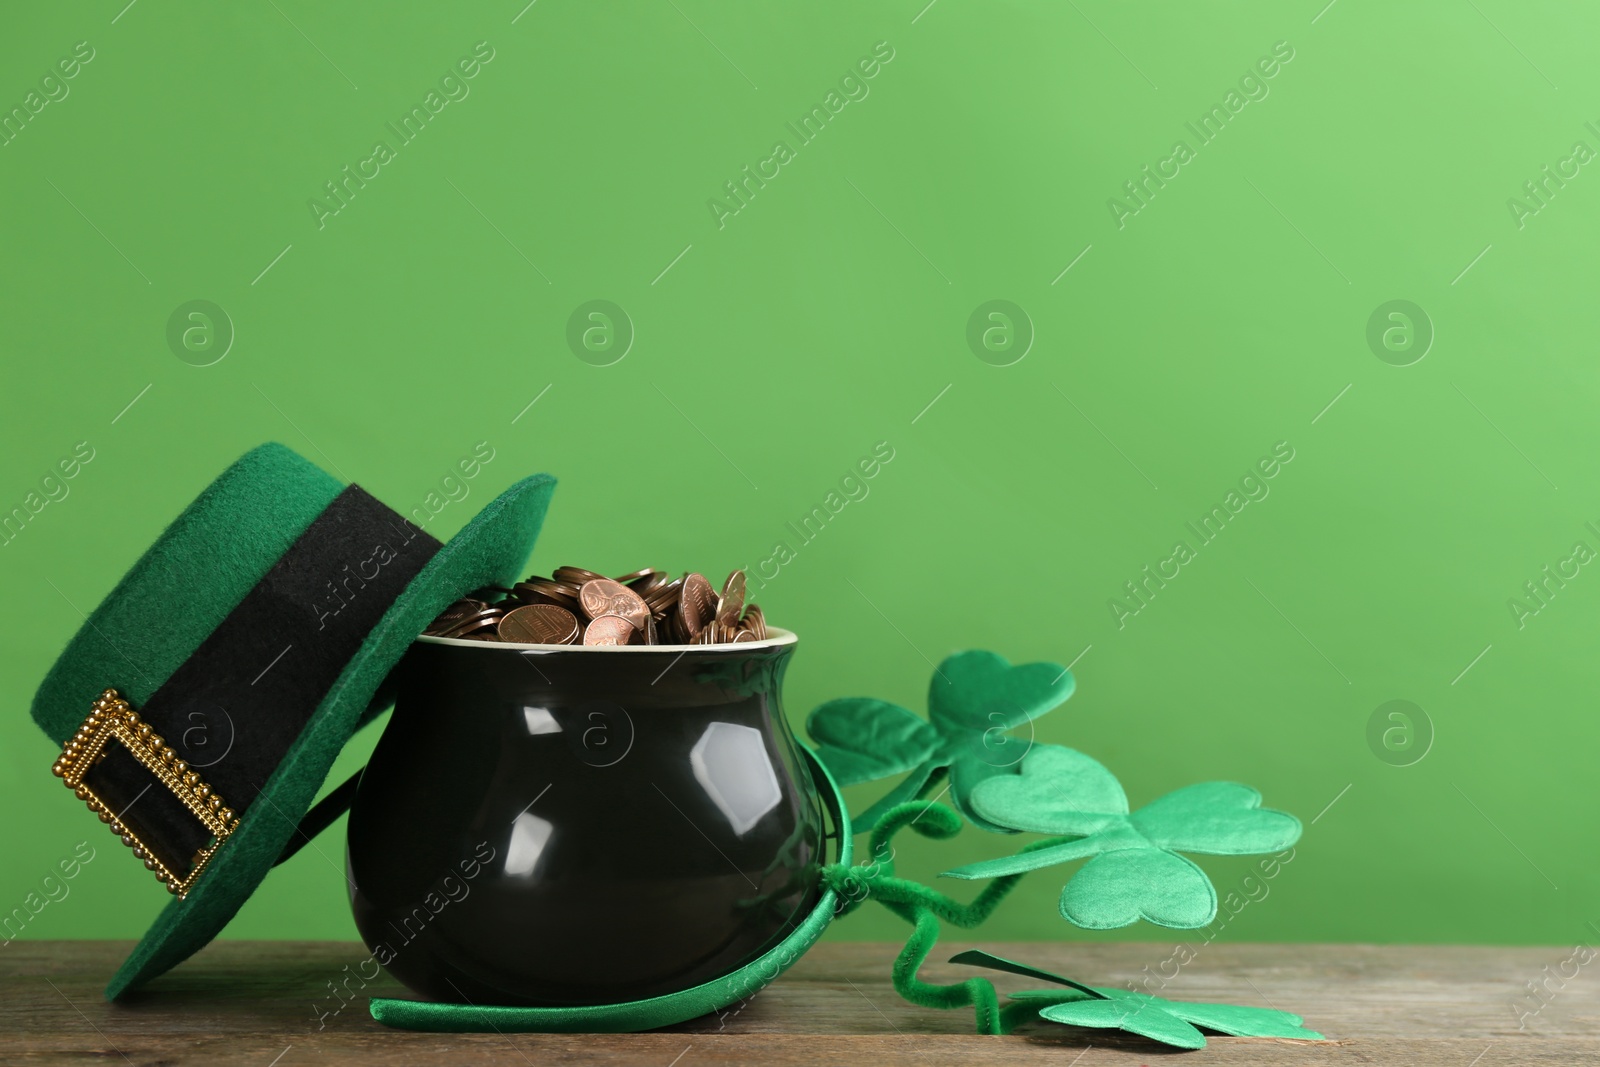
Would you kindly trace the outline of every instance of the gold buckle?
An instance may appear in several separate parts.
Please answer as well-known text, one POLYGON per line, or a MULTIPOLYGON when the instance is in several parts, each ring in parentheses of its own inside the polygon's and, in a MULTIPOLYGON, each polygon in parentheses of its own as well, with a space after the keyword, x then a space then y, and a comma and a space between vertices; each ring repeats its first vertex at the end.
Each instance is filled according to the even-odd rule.
POLYGON ((97 815, 168 889, 182 900, 223 842, 238 826, 239 820, 232 811, 147 723, 142 722, 137 713, 116 689, 107 689, 97 698, 87 719, 66 743, 52 770, 97 815), (183 876, 167 867, 84 780, 84 775, 102 756, 107 743, 117 740, 151 773, 155 780, 172 792, 214 838, 211 844, 194 855, 191 869, 183 876))

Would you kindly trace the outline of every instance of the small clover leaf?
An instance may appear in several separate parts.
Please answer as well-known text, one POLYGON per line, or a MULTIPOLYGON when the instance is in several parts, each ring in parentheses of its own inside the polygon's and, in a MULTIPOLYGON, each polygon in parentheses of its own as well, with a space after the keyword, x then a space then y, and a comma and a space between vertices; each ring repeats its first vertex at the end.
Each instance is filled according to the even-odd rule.
POLYGON ((1207 926, 1216 916, 1218 900, 1210 880, 1196 864, 1182 856, 1147 846, 1133 846, 1096 855, 1064 887, 1060 902, 1061 914, 1075 924, 1088 929, 1111 929, 1130 925, 1142 918, 1161 926, 1185 929, 1207 926))
POLYGON ((1093 987, 978 950, 970 950, 952 957, 950 962, 969 964, 1050 981, 1066 988, 1023 991, 1009 995, 1015 1001, 1043 1004, 1039 1017, 1061 1024, 1128 1031, 1178 1048, 1197 1049, 1207 1045, 1200 1028, 1232 1036, 1323 1040, 1323 1034, 1304 1028, 1302 1017, 1277 1010, 1232 1005, 1173 1001, 1130 990, 1093 987))
POLYGON ((827 702, 812 712, 807 724, 808 731, 817 745, 817 753, 841 787, 904 773, 925 762, 938 749, 938 734, 928 723, 907 710, 891 703, 869 698, 846 698, 827 702))
POLYGON ((1125 926, 1141 919, 1178 929, 1204 926, 1215 918, 1217 894, 1205 874, 1179 852, 1233 856, 1283 850, 1299 839, 1299 821, 1287 813, 1260 808, 1261 794, 1247 786, 1223 782, 1203 783, 1175 791, 1130 814, 1125 795, 1108 770, 1092 758, 1067 748, 1035 745, 1024 760, 1020 774, 981 782, 968 799, 979 817, 998 826, 1072 838, 1058 844, 945 872, 946 876, 968 879, 1007 876, 1087 857, 1089 861, 1067 882, 1059 902, 1062 916, 1082 928, 1107 929, 1125 926))
POLYGON ((996 653, 978 650, 952 654, 936 670, 929 690, 929 717, 926 721, 898 705, 865 697, 832 700, 813 710, 806 724, 821 759, 842 786, 903 774, 907 776, 886 795, 853 820, 858 830, 870 830, 889 808, 916 798, 938 773, 948 773, 953 804, 975 825, 997 832, 1014 832, 1012 827, 987 821, 975 812, 969 800, 979 784, 998 776, 1012 776, 1032 742, 1009 734, 1070 698, 1075 684, 1071 673, 1058 665, 1044 662, 1014 666, 996 653))
POLYGON ((1039 1011, 1041 1018, 1068 1025, 1121 1029, 1179 1048, 1196 1049, 1205 1047, 1206 1040, 1201 1028, 1236 1037, 1261 1037, 1321 1040, 1324 1035, 1303 1027, 1299 1016, 1270 1009, 1222 1004, 1180 1002, 1117 989, 1096 989, 1107 998, 1099 1001, 1083 999, 1050 1004, 1039 1011))

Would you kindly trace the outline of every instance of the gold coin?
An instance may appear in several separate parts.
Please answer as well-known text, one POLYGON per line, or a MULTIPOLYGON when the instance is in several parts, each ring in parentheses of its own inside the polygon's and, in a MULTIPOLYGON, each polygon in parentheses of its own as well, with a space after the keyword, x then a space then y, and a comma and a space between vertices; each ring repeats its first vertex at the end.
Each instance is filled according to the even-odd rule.
POLYGON ((583 641, 584 646, 618 646, 628 644, 635 631, 631 622, 621 616, 608 614, 600 616, 589 623, 584 632, 583 641))
POLYGON ((567 644, 575 642, 582 632, 576 617, 564 608, 549 604, 532 604, 515 608, 498 620, 497 633, 501 640, 520 643, 567 644))

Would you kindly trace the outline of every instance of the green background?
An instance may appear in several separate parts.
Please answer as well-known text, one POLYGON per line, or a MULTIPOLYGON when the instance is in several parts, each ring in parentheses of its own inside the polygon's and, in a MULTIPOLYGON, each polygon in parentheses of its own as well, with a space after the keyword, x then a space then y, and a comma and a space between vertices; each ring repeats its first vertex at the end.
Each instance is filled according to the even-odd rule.
MULTIPOLYGON (((1293 861, 1220 937, 1262 939, 1573 943, 1597 917, 1593 620, 1600 584, 1584 567, 1521 627, 1507 603, 1600 523, 1594 282, 1600 178, 1581 170, 1520 228, 1507 203, 1600 121, 1593 17, 1550 3, 1125 6, 1103 2, 718 5, 692 0, 603 5, 489 3, 335 12, 298 0, 228 5, 112 1, 13 12, 0 39, 0 104, 10 109, 81 39, 96 56, 0 153, 1 512, 22 504, 56 462, 85 440, 96 456, 0 553, 5 841, 0 910, 13 908, 85 837, 99 854, 26 936, 137 936, 167 897, 47 773, 54 752, 26 717, 31 692, 80 619, 189 499, 247 447, 275 438, 409 511, 481 440, 496 456, 428 529, 446 536, 513 479, 543 469, 562 479, 532 566, 751 568, 881 440, 895 459, 758 593, 769 619, 803 637, 785 693, 792 721, 831 696, 876 695, 921 710, 932 661, 965 646, 1074 665, 1079 693, 1035 734, 1091 753, 1121 775, 1135 804, 1195 780, 1247 780, 1308 825, 1293 861), (1295 459, 1145 607, 1120 628, 1109 602, 1171 547, 1280 441, 1295 459), (482 40, 495 58, 320 229, 308 204, 482 40), (568 316, 594 298, 620 305, 637 334, 625 359, 594 367, 567 346, 568 316), (168 316, 197 298, 220 305, 237 335, 219 363, 194 367, 168 346, 168 316), (1392 366, 1367 345, 1368 317, 1395 298, 1417 303, 1437 334, 1421 362, 1392 366), (995 367, 968 347, 968 317, 995 298, 1021 307, 1036 337, 1020 362, 995 367), (809 145, 787 130, 881 41, 894 55, 809 145), (1282 40, 1294 54, 1209 145, 1187 130, 1282 40), (796 156, 721 228, 707 202, 782 138, 796 156), (1107 202, 1183 139, 1196 155, 1120 229, 1107 202), (1399 698, 1423 708, 1408 749, 1385 761, 1367 740, 1373 710, 1399 698)), ((338 869, 342 825, 267 879, 228 936, 354 937, 338 869)), ((1087 936, 1055 914, 1061 871, 1028 879, 985 930, 995 938, 1169 935, 1147 927, 1087 936)), ((951 846, 903 848, 902 872, 920 877, 1015 845, 971 830, 951 846)), ((836 925, 830 937, 888 938, 903 928, 869 908, 836 925)), ((1206 861, 1225 896, 1250 861, 1206 861)), ((370 734, 342 757, 335 780, 361 763, 370 734)))

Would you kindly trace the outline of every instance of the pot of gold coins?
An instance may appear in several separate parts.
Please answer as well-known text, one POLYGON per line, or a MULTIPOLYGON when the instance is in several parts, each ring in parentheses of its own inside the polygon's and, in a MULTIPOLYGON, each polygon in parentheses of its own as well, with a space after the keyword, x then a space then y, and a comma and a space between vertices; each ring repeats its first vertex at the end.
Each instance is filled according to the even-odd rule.
POLYGON ((603 1005, 666 996, 725 976, 772 949, 816 906, 822 894, 823 813, 814 779, 784 717, 779 689, 797 638, 765 623, 760 607, 745 602, 745 576, 737 570, 718 588, 697 572, 674 578, 651 568, 612 579, 572 566, 504 588, 484 590, 449 607, 413 645, 395 674, 396 709, 360 781, 348 827, 348 873, 355 921, 376 962, 428 999, 471 1005, 603 1005))

